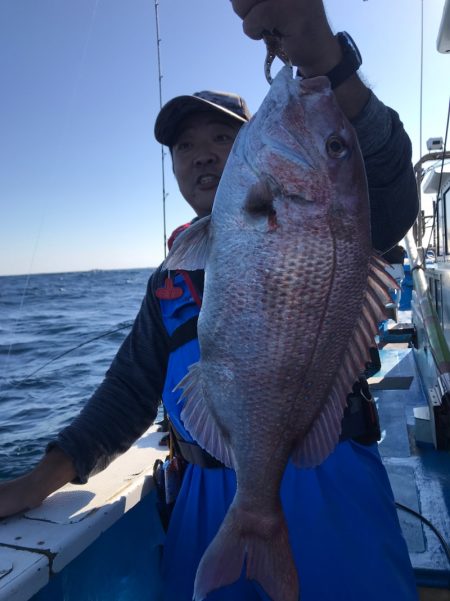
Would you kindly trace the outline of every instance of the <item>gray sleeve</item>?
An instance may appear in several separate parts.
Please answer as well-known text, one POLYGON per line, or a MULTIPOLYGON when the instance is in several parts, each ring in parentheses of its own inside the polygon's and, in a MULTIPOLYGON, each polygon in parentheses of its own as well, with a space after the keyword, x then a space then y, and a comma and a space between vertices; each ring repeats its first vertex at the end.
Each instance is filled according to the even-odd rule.
POLYGON ((47 451, 57 445, 73 460, 77 474, 76 483, 84 483, 92 475, 102 470, 115 458, 127 450, 140 435, 151 425, 155 418, 164 383, 168 356, 168 337, 160 316, 159 304, 153 293, 157 276, 156 272, 150 280, 145 297, 132 329, 120 348, 101 384, 78 416, 71 424, 60 432, 57 438, 48 445, 47 451))
POLYGON ((372 245, 379 251, 386 251, 399 242, 414 223, 418 210, 418 200, 417 189, 411 161, 412 152, 411 143, 396 112, 385 105, 371 92, 370 98, 363 110, 352 122, 357 133, 365 163, 371 208, 372 245))

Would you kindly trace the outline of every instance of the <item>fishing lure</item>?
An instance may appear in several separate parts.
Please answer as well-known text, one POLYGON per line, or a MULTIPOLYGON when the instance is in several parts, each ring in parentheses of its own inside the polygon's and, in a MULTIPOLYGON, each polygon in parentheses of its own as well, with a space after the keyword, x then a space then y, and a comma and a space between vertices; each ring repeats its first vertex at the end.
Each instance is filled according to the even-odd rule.
POLYGON ((287 54, 283 49, 281 41, 282 37, 281 33, 275 29, 270 32, 266 30, 262 31, 262 36, 265 43, 267 51, 264 63, 264 70, 265 76, 269 84, 271 85, 273 80, 271 73, 271 69, 273 62, 277 57, 286 65, 292 67, 292 64, 287 54))

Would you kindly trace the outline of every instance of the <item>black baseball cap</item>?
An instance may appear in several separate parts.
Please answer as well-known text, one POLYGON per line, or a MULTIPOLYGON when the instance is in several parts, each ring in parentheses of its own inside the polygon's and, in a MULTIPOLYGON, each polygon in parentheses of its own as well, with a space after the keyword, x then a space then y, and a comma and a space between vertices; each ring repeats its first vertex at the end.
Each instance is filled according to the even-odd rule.
POLYGON ((209 110, 215 110, 240 122, 244 123, 250 120, 251 114, 244 99, 236 94, 217 91, 203 91, 196 92, 192 95, 179 96, 172 99, 163 106, 158 115, 155 124, 154 133, 156 140, 162 144, 169 146, 173 144, 179 125, 188 115, 209 110))

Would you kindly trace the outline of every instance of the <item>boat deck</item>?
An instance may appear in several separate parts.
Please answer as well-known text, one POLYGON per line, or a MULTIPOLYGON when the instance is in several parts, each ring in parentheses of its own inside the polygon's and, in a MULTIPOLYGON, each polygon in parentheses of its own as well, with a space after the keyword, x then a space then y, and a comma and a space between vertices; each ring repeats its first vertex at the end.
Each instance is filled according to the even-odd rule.
MULTIPOLYGON (((7 601, 25 601, 35 594, 34 601, 55 601, 88 598, 94 585, 107 587, 108 593, 103 598, 125 598, 157 600, 159 588, 158 564, 163 535, 156 510, 154 496, 144 496, 152 484, 151 467, 156 457, 165 457, 165 452, 158 444, 161 435, 152 429, 136 446, 82 488, 69 485, 52 495, 41 507, 28 512, 22 517, 11 518, 0 522, 0 599, 7 601), (142 532, 142 521, 149 524, 149 532, 142 532), (136 566, 136 557, 140 557, 146 567, 136 566), (154 517, 143 521, 141 512, 154 517), (137 530, 142 536, 140 541, 136 537, 137 530), (111 572, 118 577, 111 579, 111 572), (68 585, 72 596, 68 596, 68 585)), ((378 406, 382 432, 380 450, 389 475, 396 501, 421 514, 437 528, 446 541, 450 541, 450 452, 436 451, 432 445, 420 445, 416 443, 414 408, 427 405, 413 351, 406 342, 386 344, 381 351, 382 368, 370 381, 373 395, 378 406)), ((421 593, 421 601, 450 601, 450 563, 438 538, 433 531, 416 516, 399 509, 399 517, 421 593)))
POLYGON ((136 566, 141 566, 144 577, 139 590, 151 587, 158 595, 159 563, 160 549, 164 536, 156 507, 153 483, 153 465, 156 459, 164 459, 168 449, 159 446, 161 435, 153 425, 131 448, 102 472, 94 476, 83 486, 68 484, 48 497, 42 505, 23 514, 0 520, 0 601, 28 601, 32 596, 35 601, 80 601, 88 599, 149 599, 140 594, 134 595, 131 586, 136 566), (143 543, 138 556, 134 555, 137 546, 136 533, 142 534, 143 543), (130 597, 118 592, 122 587, 130 588, 130 597), (146 520, 142 518, 142 511, 146 511, 146 520), (137 524, 133 529, 129 522, 137 524))
MULTIPOLYGON (((427 405, 426 399, 412 349, 405 343, 387 343, 380 352, 383 368, 369 381, 379 411, 382 434, 379 448, 390 479, 396 501, 421 514, 437 528, 447 543, 450 539, 450 453, 446 451, 436 451, 431 444, 418 444, 415 438, 415 423, 414 408, 427 405)), ((432 588, 427 593, 424 589, 422 599, 450 600, 450 564, 442 545, 435 533, 416 516, 399 509, 399 517, 419 586, 432 588)))

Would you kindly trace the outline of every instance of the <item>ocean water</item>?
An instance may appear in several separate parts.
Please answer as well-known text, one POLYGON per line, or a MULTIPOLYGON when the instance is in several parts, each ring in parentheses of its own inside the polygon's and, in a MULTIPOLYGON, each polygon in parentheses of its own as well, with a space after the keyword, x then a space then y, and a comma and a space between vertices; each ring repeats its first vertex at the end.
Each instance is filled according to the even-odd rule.
POLYGON ((17 476, 31 468, 41 456, 48 441, 78 413, 100 382, 121 343, 128 333, 142 301, 151 269, 103 271, 0 277, 0 480, 17 476))

